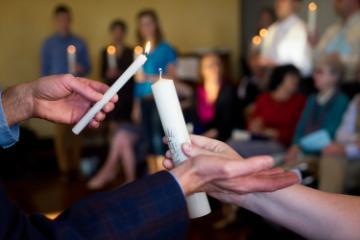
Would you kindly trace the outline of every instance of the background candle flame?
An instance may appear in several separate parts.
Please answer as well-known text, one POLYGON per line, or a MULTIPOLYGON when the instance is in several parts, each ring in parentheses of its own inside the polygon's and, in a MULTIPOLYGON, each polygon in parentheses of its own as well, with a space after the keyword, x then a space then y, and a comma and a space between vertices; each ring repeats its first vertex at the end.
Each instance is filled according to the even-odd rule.
POLYGON ((259 34, 262 38, 265 38, 267 36, 268 32, 269 31, 265 28, 261 28, 263 29, 260 29, 259 34))
POLYGON ((149 40, 146 44, 145 49, 145 54, 148 54, 149 53, 151 48, 151 44, 149 40))
POLYGON ((67 49, 68 53, 73 54, 76 52, 76 47, 73 45, 69 45, 67 49))
POLYGON ((317 4, 314 2, 310 2, 308 5, 308 9, 311 11, 313 11, 317 10, 317 4))
POLYGON ((252 38, 252 43, 257 46, 258 45, 260 45, 262 41, 261 37, 257 35, 252 38))
POLYGON ((134 52, 136 56, 137 56, 143 53, 143 47, 139 46, 137 46, 134 48, 134 52))
POLYGON ((116 48, 112 45, 111 45, 107 47, 107 53, 111 55, 115 54, 116 52, 116 48))

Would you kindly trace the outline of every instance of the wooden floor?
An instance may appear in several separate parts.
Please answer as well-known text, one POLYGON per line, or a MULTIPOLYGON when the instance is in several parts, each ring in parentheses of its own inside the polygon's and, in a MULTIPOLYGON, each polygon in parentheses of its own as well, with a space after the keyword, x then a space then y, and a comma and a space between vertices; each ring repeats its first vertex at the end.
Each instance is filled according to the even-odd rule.
MULTIPOLYGON (((16 179, 6 180, 4 184, 8 194, 13 201, 27 213, 42 213, 52 218, 68 207, 73 203, 82 198, 93 193, 85 188, 85 181, 80 180, 69 182, 64 181, 55 173, 50 173, 40 176, 42 177, 30 176, 23 179, 16 179)), ((221 204, 212 199, 213 213, 205 217, 191 221, 187 239, 193 240, 208 239, 230 240, 239 239, 270 239, 274 238, 279 239, 302 239, 297 236, 283 229, 268 223, 259 217, 244 210, 238 211, 238 216, 235 222, 220 230, 214 229, 213 224, 222 218, 221 204)), ((120 178, 114 185, 121 184, 120 178)))

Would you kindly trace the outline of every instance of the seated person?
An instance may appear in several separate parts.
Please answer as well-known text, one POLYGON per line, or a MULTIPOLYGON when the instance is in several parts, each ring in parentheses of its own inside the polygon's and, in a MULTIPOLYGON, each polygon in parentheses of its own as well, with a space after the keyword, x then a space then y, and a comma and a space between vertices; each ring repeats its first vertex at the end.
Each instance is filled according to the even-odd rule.
POLYGON ((252 113, 248 121, 248 129, 253 138, 246 141, 232 140, 229 144, 243 156, 251 156, 265 154, 274 154, 283 152, 285 147, 290 144, 297 122, 299 118, 305 102, 305 97, 297 92, 300 79, 300 74, 298 69, 292 65, 287 65, 275 68, 271 76, 269 84, 269 92, 262 93, 256 100, 252 113))
POLYGON ((201 79, 201 84, 198 85, 196 89, 196 118, 194 129, 195 133, 222 140, 227 140, 230 136, 234 122, 233 120, 234 114, 233 116, 236 98, 235 88, 224 79, 223 64, 219 56, 214 53, 208 53, 202 57, 200 65, 201 79))
POLYGON ((342 75, 342 66, 340 62, 333 58, 326 58, 320 62, 315 71, 314 74, 315 85, 318 91, 317 94, 310 95, 297 125, 293 141, 293 145, 289 150, 286 158, 288 162, 292 162, 296 160, 300 152, 302 151, 306 153, 317 154, 333 139, 335 138, 336 131, 341 122, 343 113, 346 109, 348 103, 348 99, 337 87, 342 75))
POLYGON ((327 146, 323 151, 323 156, 320 165, 321 169, 320 180, 320 190, 340 193, 343 192, 345 187, 353 188, 359 185, 359 180, 356 181, 356 177, 360 172, 360 161, 356 161, 360 159, 360 141, 359 137, 360 129, 360 95, 359 93, 352 101, 344 115, 343 119, 336 135, 336 140, 327 146))

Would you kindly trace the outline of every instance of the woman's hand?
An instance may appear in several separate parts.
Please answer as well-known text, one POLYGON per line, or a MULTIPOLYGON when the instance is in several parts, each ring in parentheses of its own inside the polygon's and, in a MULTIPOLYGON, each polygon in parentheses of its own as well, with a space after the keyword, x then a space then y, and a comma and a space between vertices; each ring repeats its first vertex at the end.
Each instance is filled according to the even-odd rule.
POLYGON ((229 199, 232 193, 240 197, 245 194, 255 192, 265 192, 274 191, 296 183, 299 181, 298 177, 295 173, 287 172, 280 168, 273 169, 274 161, 271 157, 266 156, 262 156, 244 159, 240 156, 230 147, 226 144, 222 142, 204 137, 192 135, 191 138, 192 144, 184 144, 183 149, 184 153, 190 158, 175 168, 171 160, 171 154, 167 151, 166 158, 163 163, 165 168, 170 169, 180 182, 186 194, 200 191, 204 191, 222 200, 229 199))

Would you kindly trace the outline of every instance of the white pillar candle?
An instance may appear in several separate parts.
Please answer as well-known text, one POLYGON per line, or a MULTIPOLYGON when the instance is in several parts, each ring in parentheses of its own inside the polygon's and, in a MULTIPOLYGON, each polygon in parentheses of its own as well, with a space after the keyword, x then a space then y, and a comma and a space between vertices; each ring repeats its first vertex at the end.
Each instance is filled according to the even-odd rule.
POLYGON ((109 69, 115 69, 117 68, 116 51, 116 47, 112 45, 111 45, 107 47, 107 60, 109 69))
MULTIPOLYGON (((190 143, 190 139, 185 122, 178 98, 173 80, 161 79, 152 85, 152 89, 154 97, 163 127, 165 133, 168 139, 170 149, 175 165, 179 165, 183 161, 188 160, 181 148, 183 143, 190 143)), ((186 198, 187 206, 190 218, 197 218, 209 214, 211 211, 209 203, 206 194, 202 192, 200 193, 196 193, 191 195, 186 198)))
POLYGON ((99 111, 101 111, 103 108, 111 99, 127 82, 143 65, 147 59, 146 55, 150 50, 150 42, 148 42, 145 49, 145 54, 142 54, 135 59, 135 60, 127 69, 114 83, 105 93, 101 100, 100 100, 94 105, 89 110, 72 129, 73 133, 77 135, 86 127, 99 111))
POLYGON ((317 23, 317 4, 314 2, 310 2, 308 5, 308 29, 310 34, 313 35, 316 33, 317 23))
POLYGON ((67 48, 67 54, 68 68, 68 72, 75 75, 76 73, 76 47, 73 45, 69 45, 67 48))

